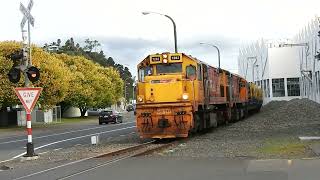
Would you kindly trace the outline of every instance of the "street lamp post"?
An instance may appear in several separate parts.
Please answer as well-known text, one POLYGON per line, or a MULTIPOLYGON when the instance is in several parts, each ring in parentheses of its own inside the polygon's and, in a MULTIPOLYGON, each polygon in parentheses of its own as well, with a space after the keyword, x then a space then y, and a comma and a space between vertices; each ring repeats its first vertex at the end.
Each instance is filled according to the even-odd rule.
MULTIPOLYGON (((308 72, 307 70, 308 65, 307 64, 309 47, 309 43, 286 43, 281 45, 283 46, 281 47, 305 47, 305 55, 306 53, 305 60, 306 64, 305 68, 306 68, 304 71, 303 68, 303 59, 301 59, 300 66, 300 71, 301 75, 300 76, 301 80, 299 84, 300 84, 300 97, 302 97, 305 91, 303 87, 305 83, 305 81, 303 79, 304 76, 311 84, 313 80, 314 79, 315 81, 315 78, 309 78, 310 77, 306 74, 304 73, 308 72)), ((314 58, 313 67, 313 72, 315 72, 315 60, 314 58)), ((316 88, 314 85, 314 94, 313 92, 314 98, 316 95, 316 88)), ((309 94, 308 92, 308 96, 309 98, 309 94)), ((314 82, 313 84, 315 84, 314 82)), ((311 74, 312 76, 312 73, 311 74)))
POLYGON ((255 65, 257 62, 257 57, 255 56, 251 57, 247 57, 247 60, 252 59, 256 60, 254 61, 252 61, 252 81, 254 84, 254 69, 255 65))
POLYGON ((202 42, 199 44, 204 45, 208 45, 215 48, 217 50, 218 54, 218 66, 220 70, 220 51, 218 47, 212 44, 206 43, 202 43, 202 42))
POLYGON ((124 91, 125 95, 124 94, 125 102, 125 106, 126 108, 127 100, 127 85, 130 85, 130 83, 127 83, 127 80, 130 78, 126 78, 124 81, 125 85, 125 93, 124 91))
POLYGON ((177 36, 176 29, 176 25, 173 19, 169 16, 168 15, 155 12, 142 12, 143 15, 154 14, 156 14, 164 16, 171 20, 172 24, 173 22, 174 34, 174 39, 175 53, 178 53, 177 44, 177 36))

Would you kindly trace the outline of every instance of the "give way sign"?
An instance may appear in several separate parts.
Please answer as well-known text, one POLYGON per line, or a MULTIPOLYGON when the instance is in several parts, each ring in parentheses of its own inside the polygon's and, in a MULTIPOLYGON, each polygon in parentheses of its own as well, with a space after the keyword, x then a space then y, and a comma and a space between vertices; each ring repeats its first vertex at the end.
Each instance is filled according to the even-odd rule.
POLYGON ((42 90, 42 88, 14 88, 15 92, 23 105, 28 115, 29 114, 30 114, 34 107, 37 101, 42 90))

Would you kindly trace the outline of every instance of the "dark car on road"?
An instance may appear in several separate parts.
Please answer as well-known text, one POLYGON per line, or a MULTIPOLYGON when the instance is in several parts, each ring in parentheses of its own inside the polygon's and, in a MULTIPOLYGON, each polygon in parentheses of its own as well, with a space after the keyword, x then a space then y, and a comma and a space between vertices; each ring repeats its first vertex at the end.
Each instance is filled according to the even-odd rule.
POLYGON ((123 118, 121 114, 119 112, 112 110, 104 110, 99 113, 99 125, 103 124, 104 122, 105 124, 112 123, 122 123, 122 118, 123 118))
POLYGON ((129 104, 129 106, 128 104, 126 108, 127 112, 134 111, 134 109, 133 105, 129 104))

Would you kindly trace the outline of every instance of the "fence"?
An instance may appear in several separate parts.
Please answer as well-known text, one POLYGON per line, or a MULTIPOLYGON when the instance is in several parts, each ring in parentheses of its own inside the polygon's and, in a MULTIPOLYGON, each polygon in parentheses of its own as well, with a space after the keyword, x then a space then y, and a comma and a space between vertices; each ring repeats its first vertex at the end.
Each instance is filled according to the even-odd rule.
MULTIPOLYGON (((34 123, 42 123, 46 124, 53 123, 61 123, 61 107, 59 106, 55 106, 55 107, 47 111, 38 110, 38 109, 33 110, 31 114, 33 124, 34 123)), ((26 112, 24 111, 17 111, 17 125, 20 126, 25 126, 26 124, 26 112)))

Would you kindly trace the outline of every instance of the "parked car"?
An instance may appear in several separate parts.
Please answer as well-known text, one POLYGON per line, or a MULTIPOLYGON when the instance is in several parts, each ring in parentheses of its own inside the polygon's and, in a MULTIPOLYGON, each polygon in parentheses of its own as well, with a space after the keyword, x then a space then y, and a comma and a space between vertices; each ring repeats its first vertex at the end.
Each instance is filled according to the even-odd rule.
POLYGON ((128 104, 126 108, 127 112, 134 111, 134 109, 133 105, 129 104, 129 106, 128 104))
POLYGON ((112 123, 122 123, 122 119, 123 119, 122 115, 118 112, 114 110, 104 110, 99 113, 99 125, 103 124, 104 122, 105 124, 112 123))

